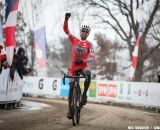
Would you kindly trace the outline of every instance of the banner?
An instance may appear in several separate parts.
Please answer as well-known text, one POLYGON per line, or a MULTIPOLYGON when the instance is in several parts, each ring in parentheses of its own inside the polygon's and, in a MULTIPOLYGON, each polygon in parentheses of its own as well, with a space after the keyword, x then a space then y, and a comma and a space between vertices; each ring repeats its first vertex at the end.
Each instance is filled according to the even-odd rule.
POLYGON ((117 93, 118 97, 117 95, 117 100, 118 102, 131 103, 132 101, 132 96, 133 88, 133 84, 129 82, 121 82, 119 83, 118 84, 117 93))
POLYGON ((17 0, 7 0, 4 2, 6 2, 5 6, 6 4, 5 18, 6 22, 5 20, 5 30, 4 28, 6 39, 6 46, 7 60, 10 66, 12 63, 12 62, 15 46, 16 48, 15 34, 16 28, 16 24, 17 14, 19 1, 17 0))
MULTIPOLYGON (((98 80, 92 80, 87 94, 88 98, 88 101, 104 103, 109 102, 115 102, 124 104, 128 103, 134 105, 152 106, 156 106, 160 107, 160 85, 159 83, 155 83, 135 82, 115 81, 99 80, 98 80)), ((63 81, 63 80, 59 78, 51 78, 31 77, 26 77, 28 78, 24 78, 25 83, 23 85, 23 93, 34 94, 37 96, 43 95, 45 97, 59 97, 63 98, 64 97, 68 97, 69 89, 69 81, 67 78, 64 86, 63 81)), ((83 93, 84 85, 84 80, 81 80, 80 83, 81 90, 83 93)))
POLYGON ((3 33, 2 27, 1 16, 0 18, 0 50, 1 48, 0 53, 0 73, 1 75, 2 67, 2 62, 6 60, 5 47, 4 46, 3 33), (2 46, 3 49, 1 49, 2 46))
POLYGON ((26 77, 28 78, 24 78, 23 89, 23 93, 27 93, 33 95, 33 96, 37 96, 52 97, 52 98, 58 96, 60 96, 60 92, 61 80, 58 78, 51 78, 35 77, 26 77))
POLYGON ((97 84, 96 86, 96 81, 91 81, 89 88, 88 92, 89 90, 89 97, 94 98, 96 98, 96 90, 97 84))
POLYGON ((143 83, 143 86, 142 83, 136 82, 137 83, 133 83, 132 98, 133 96, 132 101, 133 99, 133 104, 138 104, 142 105, 141 104, 149 106, 160 106, 160 84, 156 83, 143 83))
POLYGON ((2 101, 2 103, 8 102, 12 103, 10 102, 17 102, 21 100, 22 96, 22 91, 23 85, 24 85, 17 72, 15 72, 15 77, 13 82, 9 77, 10 69, 4 69, 0 75, 0 105, 2 101))
POLYGON ((40 28, 35 31, 34 32, 34 38, 35 48, 36 56, 38 60, 38 64, 40 68, 45 68, 46 66, 46 38, 45 27, 42 27, 40 28))
POLYGON ((102 81, 98 80, 97 83, 97 98, 103 101, 106 100, 106 101, 110 100, 111 101, 115 101, 117 99, 117 95, 118 87, 119 86, 117 82, 106 81, 102 81))
POLYGON ((63 80, 61 80, 61 85, 60 96, 64 97, 68 97, 69 91, 69 81, 70 83, 69 79, 65 79, 65 85, 63 84, 63 80))
MULTIPOLYGON (((91 99, 92 98, 96 98, 96 92, 97 86, 96 81, 92 80, 94 81, 91 81, 89 88, 87 93, 89 98, 91 99)), ((83 94, 84 88, 84 80, 82 80, 84 79, 80 80, 79 84, 81 89, 81 93, 83 94)))
POLYGON ((2 24, 2 20, 0 16, 0 45, 4 46, 3 47, 1 54, 1 55, 5 54, 4 42, 3 35, 2 24))

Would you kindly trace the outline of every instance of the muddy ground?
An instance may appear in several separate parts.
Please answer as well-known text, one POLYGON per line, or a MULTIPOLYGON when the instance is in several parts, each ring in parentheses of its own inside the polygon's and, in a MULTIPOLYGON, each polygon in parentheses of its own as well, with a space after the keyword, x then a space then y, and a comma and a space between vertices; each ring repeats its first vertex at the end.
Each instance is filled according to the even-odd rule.
POLYGON ((159 128, 160 130, 160 114, 156 113, 147 112, 145 111, 122 107, 105 105, 96 104, 92 104, 88 103, 83 109, 81 115, 81 120, 80 125, 75 127, 73 126, 71 120, 66 119, 67 107, 67 101, 61 100, 46 99, 34 98, 25 98, 22 100, 30 100, 32 101, 44 103, 49 105, 49 107, 45 107, 40 110, 25 110, 21 109, 5 110, 0 110, 0 130, 118 130, 139 129, 154 130, 155 128, 159 128))

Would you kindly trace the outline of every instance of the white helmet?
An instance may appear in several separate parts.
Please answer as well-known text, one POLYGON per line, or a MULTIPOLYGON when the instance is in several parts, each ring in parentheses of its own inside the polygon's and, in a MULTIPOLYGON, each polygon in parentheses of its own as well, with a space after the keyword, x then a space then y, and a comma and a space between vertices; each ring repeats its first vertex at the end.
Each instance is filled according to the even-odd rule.
POLYGON ((90 33, 91 29, 90 26, 86 25, 82 25, 81 27, 81 31, 84 30, 82 31, 86 31, 90 33))

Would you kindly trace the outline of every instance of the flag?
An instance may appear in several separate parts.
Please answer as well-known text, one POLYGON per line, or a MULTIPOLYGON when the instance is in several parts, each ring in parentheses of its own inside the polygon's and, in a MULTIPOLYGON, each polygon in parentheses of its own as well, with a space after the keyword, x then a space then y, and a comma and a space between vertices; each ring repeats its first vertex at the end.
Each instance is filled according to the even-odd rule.
POLYGON ((6 6, 5 15, 5 29, 4 29, 6 40, 6 51, 8 64, 11 65, 12 63, 13 56, 14 52, 14 50, 16 47, 15 37, 16 25, 17 14, 18 8, 19 0, 5 0, 6 4, 5 2, 6 6))
POLYGON ((2 62, 6 60, 6 57, 4 44, 3 37, 3 32, 2 27, 1 16, 0 19, 0 45, 3 46, 3 48, 0 53, 0 70, 2 66, 1 67, 2 62))
POLYGON ((34 36, 35 50, 36 56, 38 60, 38 64, 40 68, 45 68, 46 66, 46 38, 45 27, 42 27, 40 28, 35 31, 34 32, 34 36))
POLYGON ((133 79, 136 68, 137 64, 138 52, 139 46, 140 36, 138 36, 138 38, 136 40, 136 44, 134 48, 134 50, 132 54, 132 64, 130 74, 129 80, 132 81, 133 79))
POLYGON ((139 5, 137 5, 136 14, 136 26, 135 39, 136 37, 135 45, 132 55, 132 62, 130 74, 129 79, 131 81, 133 80, 137 65, 138 55, 139 45, 141 37, 142 25, 142 20, 143 16, 142 18, 143 12, 143 0, 142 3, 139 7, 139 5))
POLYGON ((1 55, 5 54, 4 41, 3 36, 3 32, 2 27, 1 16, 0 18, 0 43, 3 47, 3 49, 1 53, 1 55))

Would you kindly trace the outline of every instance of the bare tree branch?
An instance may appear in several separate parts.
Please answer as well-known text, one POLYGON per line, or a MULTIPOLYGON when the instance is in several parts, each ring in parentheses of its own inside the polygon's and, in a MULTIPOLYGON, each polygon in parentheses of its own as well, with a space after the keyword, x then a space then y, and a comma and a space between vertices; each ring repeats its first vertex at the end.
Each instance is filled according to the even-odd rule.
MULTIPOLYGON (((114 16, 108 6, 109 5, 103 6, 102 4, 96 2, 90 3, 89 4, 93 6, 93 5, 99 7, 99 8, 103 8, 103 9, 107 10, 108 14, 109 13, 111 17, 116 23, 121 30, 124 35, 126 38, 127 40, 127 36, 128 37, 126 32, 124 30, 120 24, 120 23, 114 16)), ((91 1, 93 0, 89 0, 91 1)), ((108 23, 108 22, 107 21, 107 23, 108 23)))
POLYGON ((129 17, 129 13, 126 13, 122 10, 124 9, 128 10, 127 6, 126 6, 122 9, 121 3, 123 3, 119 1, 121 0, 118 0, 118 4, 119 2, 118 6, 123 16, 125 16, 127 20, 129 27, 129 36, 127 37, 131 38, 132 34, 132 27, 131 22, 129 17))
POLYGON ((110 26, 116 31, 114 32, 117 32, 121 38, 125 41, 126 41, 126 37, 125 39, 120 32, 121 30, 120 31, 114 26, 116 25, 111 24, 111 22, 105 20, 102 16, 98 15, 93 15, 101 19, 103 24, 104 22, 108 24, 110 26))
POLYGON ((136 26, 133 14, 133 0, 130 0, 130 12, 129 12, 131 19, 133 30, 135 34, 136 32, 136 26))
POLYGON ((144 41, 148 32, 149 31, 153 21, 156 13, 160 7, 159 2, 159 0, 156 0, 155 6, 152 12, 146 25, 145 30, 142 35, 142 40, 144 41))

